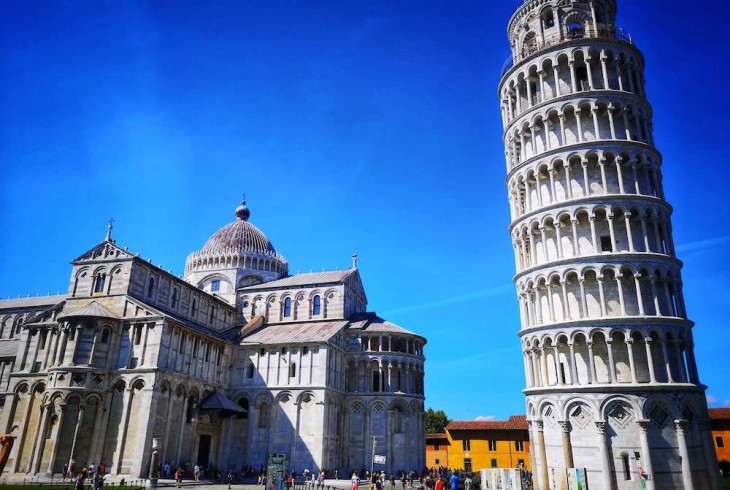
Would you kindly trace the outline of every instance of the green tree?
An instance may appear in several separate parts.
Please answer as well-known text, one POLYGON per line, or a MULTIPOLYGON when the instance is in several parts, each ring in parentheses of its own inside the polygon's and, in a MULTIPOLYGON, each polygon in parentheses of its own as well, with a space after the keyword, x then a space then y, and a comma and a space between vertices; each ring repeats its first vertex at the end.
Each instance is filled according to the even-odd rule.
POLYGON ((443 410, 434 411, 430 406, 425 413, 425 425, 426 433, 440 433, 444 432, 446 427, 450 421, 446 414, 443 410))

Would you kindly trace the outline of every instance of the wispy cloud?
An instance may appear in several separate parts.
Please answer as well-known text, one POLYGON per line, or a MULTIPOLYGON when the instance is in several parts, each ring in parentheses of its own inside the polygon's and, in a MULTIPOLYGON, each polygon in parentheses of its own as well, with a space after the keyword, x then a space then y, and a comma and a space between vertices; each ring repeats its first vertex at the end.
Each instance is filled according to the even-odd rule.
POLYGON ((730 235, 720 237, 681 244, 676 247, 678 252, 691 252, 703 250, 715 247, 716 246, 730 241, 730 235))
POLYGON ((463 294, 436 300, 419 304, 406 306, 385 312, 384 315, 390 315, 398 313, 411 312, 435 308, 472 301, 476 299, 500 295, 514 290, 513 284, 504 284, 504 285, 463 294))
POLYGON ((490 415, 488 416, 478 416, 473 420, 478 421, 492 421, 496 419, 495 416, 490 415))
POLYGON ((723 407, 730 408, 730 399, 726 400, 725 400, 723 404, 723 407))
POLYGON ((718 403, 718 400, 716 396, 710 394, 706 394, 706 400, 708 405, 714 405, 718 403))

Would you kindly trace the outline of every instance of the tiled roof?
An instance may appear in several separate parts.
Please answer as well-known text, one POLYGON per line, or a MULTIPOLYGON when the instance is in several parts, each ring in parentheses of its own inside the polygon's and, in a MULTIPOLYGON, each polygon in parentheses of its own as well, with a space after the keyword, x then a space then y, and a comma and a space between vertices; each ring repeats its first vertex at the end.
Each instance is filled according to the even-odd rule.
POLYGON ((348 329, 355 330, 359 329, 368 333, 376 333, 380 332, 389 333, 397 333, 417 336, 418 335, 401 327, 391 322, 385 320, 372 313, 362 313, 354 315, 349 318, 350 322, 348 329))
POLYGON ((59 319, 71 317, 86 317, 109 318, 117 319, 121 317, 114 313, 102 305, 93 300, 92 302, 82 307, 72 311, 64 312, 56 317, 59 319))
POLYGON ((61 294, 59 295, 40 296, 0 300, 0 309, 10 309, 32 307, 53 306, 65 300, 67 295, 61 294))
POLYGON ((429 433, 431 434, 426 434, 426 440, 447 440, 448 438, 446 433, 429 433))
POLYGON ((709 408, 709 415, 711 419, 730 419, 730 408, 709 408))
POLYGON ((463 421, 451 421, 446 428, 448 431, 463 430, 528 430, 528 426, 526 416, 521 415, 519 416, 512 416, 507 420, 485 420, 463 421))
POLYGON ((244 291, 274 288, 287 287, 307 286, 324 284, 339 283, 343 282, 348 276, 354 273, 358 269, 349 269, 341 271, 318 272, 298 274, 280 279, 250 286, 243 288, 244 291))
POLYGON ((258 330, 243 339, 243 343, 282 344, 308 342, 326 342, 331 338, 345 326, 348 322, 343 320, 331 322, 316 322, 269 325, 258 330))

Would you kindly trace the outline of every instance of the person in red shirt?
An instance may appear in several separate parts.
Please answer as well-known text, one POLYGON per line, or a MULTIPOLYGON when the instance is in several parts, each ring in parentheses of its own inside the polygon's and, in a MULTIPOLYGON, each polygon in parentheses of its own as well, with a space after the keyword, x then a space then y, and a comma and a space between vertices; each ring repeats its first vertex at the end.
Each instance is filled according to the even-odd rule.
POLYGON ((444 483, 443 479, 439 477, 437 480, 435 488, 435 490, 444 490, 444 483))

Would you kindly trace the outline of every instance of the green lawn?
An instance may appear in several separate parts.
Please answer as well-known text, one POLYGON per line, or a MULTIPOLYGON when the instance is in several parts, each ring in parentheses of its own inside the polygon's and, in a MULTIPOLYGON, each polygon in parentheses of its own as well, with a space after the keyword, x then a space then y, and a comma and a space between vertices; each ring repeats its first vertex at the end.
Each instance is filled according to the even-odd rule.
MULTIPOLYGON (((32 484, 10 484, 0 485, 0 490, 73 490, 74 486, 73 483, 39 484, 32 484)), ((126 485, 124 487, 120 487, 117 485, 108 485, 104 484, 104 489, 109 490, 113 489, 118 490, 122 488, 125 490, 141 490, 145 488, 137 485, 134 486, 126 485)), ((85 489, 91 490, 92 486, 86 484, 85 489)))

